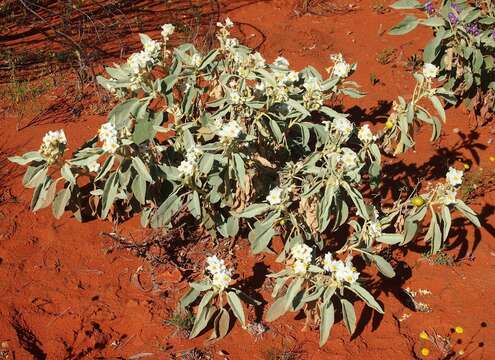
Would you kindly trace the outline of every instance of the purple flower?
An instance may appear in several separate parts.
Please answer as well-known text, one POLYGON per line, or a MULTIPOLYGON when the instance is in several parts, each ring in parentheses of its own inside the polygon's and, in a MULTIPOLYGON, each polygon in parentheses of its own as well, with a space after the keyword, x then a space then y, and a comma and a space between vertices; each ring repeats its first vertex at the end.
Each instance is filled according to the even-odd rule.
POLYGON ((495 30, 493 30, 491 36, 494 41, 495 39, 495 30))
POLYGON ((429 15, 433 15, 435 11, 435 9, 431 1, 429 0, 427 0, 424 5, 424 9, 428 14, 429 15))
POLYGON ((456 25, 457 24, 459 19, 458 20, 457 14, 456 16, 453 12, 449 12, 448 16, 451 24, 454 25, 456 25))
POLYGON ((480 34, 481 33, 477 23, 472 23, 466 26, 466 32, 474 36, 479 36, 480 34))

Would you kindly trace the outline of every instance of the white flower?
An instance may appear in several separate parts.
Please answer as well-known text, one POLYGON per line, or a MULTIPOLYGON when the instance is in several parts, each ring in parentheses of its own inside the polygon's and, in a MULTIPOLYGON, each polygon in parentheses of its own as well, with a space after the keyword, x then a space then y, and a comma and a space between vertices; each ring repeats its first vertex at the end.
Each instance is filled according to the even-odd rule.
POLYGON ((171 24, 165 24, 161 26, 161 30, 162 28, 161 35, 166 42, 169 38, 169 36, 173 34, 175 30, 175 27, 171 24))
POLYGON ((223 125, 221 129, 217 133, 220 138, 222 142, 229 142, 233 139, 238 138, 242 131, 242 129, 240 125, 234 120, 233 120, 223 125))
POLYGON ((309 264, 305 262, 298 260, 296 260, 292 265, 292 269, 294 273, 300 275, 304 275, 307 271, 309 264))
POLYGON ((368 233, 371 237, 376 238, 382 235, 382 225, 377 221, 371 221, 368 225, 368 233))
POLYGON ((333 120, 332 127, 345 137, 349 136, 353 129, 353 125, 352 124, 347 118, 343 117, 338 117, 333 120))
POLYGON ((295 244, 291 249, 291 254, 294 259, 302 262, 308 264, 311 262, 312 258, 312 249, 308 246, 304 244, 295 244))
POLYGON ((98 172, 100 168, 100 164, 97 162, 95 161, 91 163, 87 166, 89 171, 92 172, 98 172))
POLYGON ((423 75, 428 79, 435 78, 437 77, 439 72, 439 68, 436 66, 430 63, 425 63, 423 67, 423 75))
POLYGON ((372 132, 371 131, 368 124, 364 124, 359 130, 358 133, 358 137, 361 142, 365 144, 367 144, 374 140, 375 139, 372 132))
POLYGON ((355 168, 358 164, 358 157, 356 153, 352 150, 348 148, 342 148, 342 154, 340 157, 340 159, 342 163, 346 169, 351 169, 355 168))
POLYGON ((117 136, 117 131, 115 127, 112 123, 107 122, 102 125, 98 131, 99 140, 103 142, 111 138, 113 138, 117 136))
POLYGON ((359 277, 359 272, 357 272, 353 266, 352 261, 352 256, 348 256, 344 264, 341 260, 337 265, 336 270, 332 273, 334 273, 335 278, 339 283, 346 282, 350 284, 354 283, 359 277))
POLYGON ((191 64, 196 67, 199 67, 201 65, 202 61, 203 60, 201 55, 199 53, 195 53, 191 58, 191 64))
POLYGON ((115 153, 119 146, 117 142, 116 138, 114 139, 109 139, 104 142, 102 148, 105 151, 103 152, 115 153))
POLYGON ((338 62, 334 65, 333 69, 332 74, 340 78, 344 78, 348 76, 351 69, 351 67, 348 63, 344 62, 338 62))
POLYGON ((336 272, 339 267, 344 267, 344 263, 340 260, 334 260, 331 253, 329 252, 325 254, 323 262, 323 267, 325 271, 330 272, 336 272))
POLYGON ((146 69, 146 68, 149 63, 153 63, 153 58, 150 53, 145 50, 133 54, 128 58, 127 62, 133 74, 138 74, 142 69, 146 69))
POLYGON ((63 130, 59 130, 55 131, 48 131, 44 136, 40 148, 40 152, 43 157, 51 164, 56 162, 58 158, 62 155, 65 147, 60 145, 66 145, 67 141, 65 134, 63 130))
POLYGON ((265 83, 262 81, 258 82, 257 82, 255 86, 255 90, 262 93, 265 91, 266 87, 265 83))
POLYGON ((273 64, 278 67, 283 68, 287 68, 289 67, 289 63, 287 59, 284 57, 283 57, 280 56, 275 59, 273 64))
POLYGON ((191 162, 195 162, 203 155, 204 151, 195 146, 192 146, 192 147, 188 149, 186 155, 186 159, 191 162))
POLYGON ((231 50, 239 45, 238 39, 232 38, 227 38, 225 41, 225 47, 227 50, 231 50))
POLYGON ((230 28, 234 26, 234 24, 228 16, 225 20, 225 26, 228 28, 230 28))
POLYGON ((181 162, 177 169, 182 177, 190 177, 193 175, 194 171, 196 168, 196 163, 195 161, 191 161, 186 159, 181 162))
POLYGON ((206 270, 210 273, 213 286, 218 289, 222 290, 229 286, 232 281, 231 274, 231 270, 227 269, 225 265, 224 260, 219 259, 215 256, 211 256, 206 259, 207 265, 206 270))
POLYGON ((269 194, 266 198, 266 201, 271 205, 277 205, 281 203, 282 201, 281 194, 282 196, 282 189, 278 187, 275 187, 275 188, 271 190, 269 194))
POLYGON ((154 40, 148 40, 143 44, 145 54, 146 54, 152 59, 153 59, 159 56, 161 48, 161 43, 158 42, 154 40))
POLYGON ((447 190, 443 198, 443 203, 448 206, 453 205, 455 205, 457 201, 456 199, 457 195, 457 190, 447 190))
POLYGON ((446 179, 449 184, 454 187, 458 186, 462 184, 463 171, 461 170, 456 170, 455 168, 451 167, 450 167, 448 172, 446 175, 446 179))

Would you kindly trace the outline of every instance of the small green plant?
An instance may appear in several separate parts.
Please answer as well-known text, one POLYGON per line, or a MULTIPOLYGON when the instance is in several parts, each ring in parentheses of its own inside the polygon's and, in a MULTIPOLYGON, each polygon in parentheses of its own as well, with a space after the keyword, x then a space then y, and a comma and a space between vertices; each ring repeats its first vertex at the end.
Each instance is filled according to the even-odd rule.
POLYGON ((442 87, 435 87, 433 83, 438 74, 439 69, 434 65, 428 63, 424 65, 422 72, 414 73, 416 84, 412 98, 408 103, 401 95, 393 104, 393 111, 389 116, 385 126, 383 145, 389 153, 395 147, 394 155, 404 152, 414 146, 414 137, 415 129, 422 123, 431 125, 432 129, 431 141, 437 140, 441 133, 442 124, 446 121, 445 111, 440 98, 450 103, 455 103, 455 98, 452 92, 442 87), (438 114, 438 117, 431 114, 424 104, 425 100, 429 101, 438 114))
POLYGON ((188 337, 193 327, 195 318, 191 312, 178 306, 172 313, 169 319, 165 320, 166 324, 174 326, 176 329, 176 333, 182 334, 188 337))
POLYGON ((213 319, 213 331, 210 339, 219 339, 224 337, 228 332, 230 325, 230 311, 239 320, 243 328, 246 328, 246 320, 241 301, 242 299, 254 305, 259 305, 259 302, 251 298, 241 291, 230 285, 232 281, 231 272, 225 265, 223 260, 219 259, 215 256, 207 257, 207 265, 206 269, 207 275, 205 281, 189 283, 191 288, 188 292, 180 301, 181 307, 186 308, 199 298, 201 299, 198 305, 194 323, 190 332, 190 338, 196 337, 205 329, 209 322, 213 319))
POLYGON ((495 87, 495 81, 494 72, 495 64, 493 56, 495 49, 495 30, 492 26, 495 22, 495 7, 492 1, 488 0, 475 2, 442 0, 439 7, 435 7, 431 1, 427 1, 423 4, 416 0, 400 0, 390 6, 395 9, 421 9, 425 11, 426 16, 420 19, 414 15, 407 15, 404 20, 390 30, 389 34, 396 35, 405 34, 413 30, 419 25, 427 26, 433 29, 434 36, 425 48, 423 57, 425 63, 432 63, 440 68, 440 80, 445 80, 444 87, 454 92, 458 98, 465 101, 468 108, 476 111, 488 101, 490 110, 495 104, 493 95, 495 87))
POLYGON ((375 73, 371 73, 370 76, 370 82, 372 86, 373 84, 373 86, 379 83, 379 79, 377 77, 375 73))
POLYGON ((396 54, 396 49, 392 48, 387 48, 380 51, 376 54, 376 60, 379 64, 386 65, 393 61, 394 58, 396 54))

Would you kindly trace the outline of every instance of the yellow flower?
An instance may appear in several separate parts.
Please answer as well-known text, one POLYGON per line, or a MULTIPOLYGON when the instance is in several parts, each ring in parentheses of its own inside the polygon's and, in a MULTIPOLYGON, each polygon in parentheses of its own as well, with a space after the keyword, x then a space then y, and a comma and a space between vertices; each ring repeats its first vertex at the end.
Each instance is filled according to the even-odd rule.
POLYGON ((464 330, 461 326, 456 326, 455 328, 455 332, 458 334, 463 334, 464 330))
POLYGON ((463 164, 464 169, 466 169, 466 170, 470 168, 470 165, 466 163, 463 164))
POLYGON ((424 340, 428 340, 429 338, 429 337, 426 331, 422 331, 419 335, 420 338, 424 340))
POLYGON ((385 127, 388 129, 391 129, 393 126, 394 125, 392 121, 388 120, 390 121, 388 121, 385 123, 385 127))
POLYGON ((427 356, 430 354, 430 350, 427 348, 422 348, 421 351, 421 355, 426 357, 427 356))
POLYGON ((458 355, 460 355, 461 356, 465 354, 464 349, 463 351, 462 349, 458 351, 458 355))
POLYGON ((280 220, 279 224, 283 226, 285 224, 285 220, 281 219, 283 220, 280 220))
POLYGON ((489 159, 492 163, 493 162, 495 161, 495 156, 490 156, 489 159))
POLYGON ((411 201, 411 202, 414 206, 418 207, 422 206, 425 202, 423 198, 421 196, 418 196, 414 197, 411 201))

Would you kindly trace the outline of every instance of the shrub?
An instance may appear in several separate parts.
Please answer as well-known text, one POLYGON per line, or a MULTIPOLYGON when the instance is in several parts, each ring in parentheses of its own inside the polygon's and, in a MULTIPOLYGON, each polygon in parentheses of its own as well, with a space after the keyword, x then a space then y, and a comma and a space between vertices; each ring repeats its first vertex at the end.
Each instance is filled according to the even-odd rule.
MULTIPOLYGON (((337 308, 342 310, 345 323, 352 334, 356 325, 352 302, 356 295, 377 311, 382 312, 382 307, 360 283, 365 266, 374 265, 385 277, 394 277, 394 268, 378 253, 387 246, 404 246, 418 237, 427 211, 433 216, 425 237, 434 253, 445 243, 451 226, 450 213, 455 208, 479 226, 475 213, 456 197, 456 190, 462 180, 462 172, 452 169, 447 176, 447 182, 435 185, 420 195, 413 194, 386 204, 376 192, 380 183, 381 161, 380 147, 393 148, 396 143, 399 153, 413 146, 411 134, 417 120, 434 125, 434 135, 439 132, 439 121, 418 103, 423 98, 429 99, 444 120, 443 107, 437 95, 447 98, 448 91, 433 85, 437 67, 430 64, 416 77, 418 84, 411 103, 400 98, 395 110, 395 119, 382 135, 373 134, 368 125, 356 128, 346 114, 338 112, 325 104, 339 96, 361 97, 357 84, 346 79, 357 67, 346 62, 340 54, 332 55, 326 78, 311 66, 297 72, 290 69, 288 61, 280 56, 271 65, 258 53, 239 44, 229 31, 233 24, 227 19, 218 32, 219 47, 203 55, 190 44, 180 45, 172 51, 165 47, 174 27, 165 24, 161 43, 141 34, 144 50, 130 56, 126 63, 107 68, 110 78, 99 77, 99 82, 121 100, 95 136, 74 152, 70 160, 65 157, 66 138, 63 131, 47 133, 40 150, 9 159, 28 167, 22 183, 35 189, 31 205, 34 211, 51 205, 55 216, 59 218, 67 207, 80 220, 88 208, 104 219, 119 206, 129 212, 140 213, 142 226, 170 227, 173 216, 187 212, 214 237, 248 236, 253 254, 267 251, 275 234, 280 236, 285 243, 276 260, 287 264, 286 270, 270 276, 277 278, 273 296, 277 298, 268 311, 268 320, 274 320, 287 311, 305 310, 308 321, 319 325, 322 345, 326 342, 337 308)), ((231 312, 244 324, 244 314, 238 298, 248 298, 235 288, 223 261, 209 257, 206 281, 193 284, 181 303, 185 307, 199 303, 191 336, 197 336, 214 319, 214 338, 226 335, 231 312), (224 308, 225 295, 229 306, 224 308)))
POLYGON ((407 15, 403 21, 390 30, 389 34, 396 35, 405 34, 413 30, 419 25, 429 26, 433 29, 434 36, 424 49, 424 62, 436 64, 440 69, 439 80, 445 80, 444 88, 452 91, 462 100, 466 100, 467 107, 479 111, 483 106, 492 111, 495 105, 494 98, 495 81, 494 72, 495 65, 493 56, 495 49, 495 8, 492 1, 479 1, 474 5, 464 0, 453 1, 447 0, 440 1, 440 5, 437 9, 430 0, 422 4, 416 0, 400 0, 390 6, 395 9, 421 9, 425 11, 425 18, 419 18, 414 15, 407 15))

